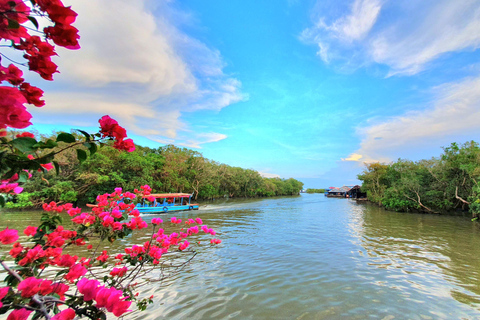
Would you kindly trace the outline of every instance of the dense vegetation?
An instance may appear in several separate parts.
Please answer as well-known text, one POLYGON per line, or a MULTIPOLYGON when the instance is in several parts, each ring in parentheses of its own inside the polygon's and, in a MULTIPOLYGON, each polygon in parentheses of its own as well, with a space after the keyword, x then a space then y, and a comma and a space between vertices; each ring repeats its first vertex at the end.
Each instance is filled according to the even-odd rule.
POLYGON ((383 206, 388 209, 398 211, 413 211, 429 213, 444 213, 469 210, 474 218, 478 217, 480 210, 480 149, 477 142, 472 141, 462 144, 452 143, 449 147, 443 148, 443 153, 438 157, 427 160, 413 161, 401 159, 390 164, 380 163, 366 164, 366 168, 357 178, 363 182, 362 191, 367 192, 369 200, 383 206))
POLYGON ((325 189, 319 189, 309 188, 304 191, 307 193, 325 193, 325 189))
POLYGON ((224 196, 233 197, 262 197, 292 195, 298 194, 303 187, 303 183, 295 179, 263 178, 257 171, 218 163, 204 158, 201 153, 185 148, 169 145, 155 149, 137 146, 134 152, 121 152, 106 144, 93 155, 80 164, 77 159, 76 150, 68 150, 56 156, 60 169, 58 176, 53 169, 47 173, 36 172, 33 176, 24 186, 24 192, 6 204, 8 208, 38 207, 42 203, 46 201, 74 202, 81 204, 94 202, 97 195, 111 192, 117 187, 121 187, 125 190, 131 190, 140 185, 147 184, 151 186, 156 193, 169 192, 181 192, 194 193, 195 199, 211 199, 224 196))

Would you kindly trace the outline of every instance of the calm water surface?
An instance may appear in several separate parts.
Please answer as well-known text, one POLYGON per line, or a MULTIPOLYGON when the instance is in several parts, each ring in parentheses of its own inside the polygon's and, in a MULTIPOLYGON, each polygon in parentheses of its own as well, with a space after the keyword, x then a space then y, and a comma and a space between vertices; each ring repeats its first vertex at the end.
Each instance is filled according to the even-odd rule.
MULTIPOLYGON (((148 307, 148 312, 131 314, 128 319, 378 319, 480 319, 480 228, 468 218, 411 214, 388 212, 377 207, 343 199, 330 199, 318 194, 304 194, 296 197, 217 202, 203 207, 198 211, 176 214, 182 219, 200 216, 207 225, 216 229, 223 242, 219 246, 201 248, 196 258, 180 272, 162 282, 151 282, 141 288, 144 295, 156 294, 155 304, 148 307)), ((0 225, 14 227, 24 226, 37 218, 37 213, 1 213, 0 225)), ((124 242, 143 241, 149 237, 145 234, 124 242)), ((151 278, 156 279, 160 275, 151 273, 151 278)), ((148 220, 162 215, 144 217, 148 220)))

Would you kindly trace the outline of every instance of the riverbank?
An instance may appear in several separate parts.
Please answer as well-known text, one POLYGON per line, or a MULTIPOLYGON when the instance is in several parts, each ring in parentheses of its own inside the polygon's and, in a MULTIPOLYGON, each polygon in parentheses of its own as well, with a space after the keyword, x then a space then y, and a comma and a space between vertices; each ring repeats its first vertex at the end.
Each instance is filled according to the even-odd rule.
POLYGON ((82 205, 95 202, 97 195, 112 192, 119 187, 126 191, 132 191, 142 185, 148 184, 154 193, 173 193, 180 192, 193 193, 194 200, 205 200, 224 197, 239 198, 285 196, 298 194, 303 189, 303 183, 295 179, 268 178, 262 177, 260 173, 254 170, 221 164, 205 158, 199 152, 170 145, 155 149, 136 145, 136 151, 125 153, 117 150, 106 144, 93 155, 80 164, 74 151, 62 153, 62 159, 57 159, 59 166, 59 174, 52 170, 47 173, 33 172, 33 176, 21 187, 25 188, 22 193, 9 199, 7 203, 7 208, 31 208, 40 207, 45 202, 68 202, 82 205))
POLYGON ((368 197, 372 202, 380 204, 389 210, 408 212, 419 212, 437 214, 448 214, 468 211, 474 219, 480 214, 480 187, 478 183, 480 176, 480 149, 478 143, 473 141, 462 144, 452 143, 449 147, 443 148, 444 152, 439 156, 427 160, 413 161, 401 159, 391 163, 367 163, 365 169, 357 178, 363 182, 361 187, 362 192, 368 192, 368 197))

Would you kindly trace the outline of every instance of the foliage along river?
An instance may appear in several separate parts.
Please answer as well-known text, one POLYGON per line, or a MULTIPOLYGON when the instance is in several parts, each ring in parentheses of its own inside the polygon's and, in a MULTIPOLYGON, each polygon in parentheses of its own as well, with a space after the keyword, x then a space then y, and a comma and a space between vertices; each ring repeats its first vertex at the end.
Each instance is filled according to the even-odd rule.
MULTIPOLYGON (((151 282, 140 288, 143 295, 155 294, 155 303, 144 312, 133 312, 127 319, 384 319, 480 319, 480 229, 477 223, 472 223, 468 218, 388 212, 372 205, 358 204, 346 199, 329 199, 320 194, 305 194, 295 197, 220 201, 203 207, 198 211, 175 214, 181 219, 201 217, 205 223, 217 230, 217 237, 224 241, 217 247, 203 246, 194 260, 182 270, 163 282, 151 282)), ((1 213, 0 226, 20 227, 37 219, 38 213, 1 213)), ((146 233, 133 240, 127 239, 128 244, 145 241, 149 237, 146 233)), ((145 216, 147 222, 153 217, 167 217, 164 215, 145 216)), ((151 279, 159 278, 159 274, 151 273, 151 279)))

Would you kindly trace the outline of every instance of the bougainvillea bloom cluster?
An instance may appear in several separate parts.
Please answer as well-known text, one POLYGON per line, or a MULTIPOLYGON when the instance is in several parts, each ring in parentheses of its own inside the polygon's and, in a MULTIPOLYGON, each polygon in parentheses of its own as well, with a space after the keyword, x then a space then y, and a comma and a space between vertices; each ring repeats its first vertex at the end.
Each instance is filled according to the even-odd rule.
MULTIPOLYGON (((161 218, 152 218, 150 226, 152 228, 151 239, 140 244, 127 247, 121 252, 109 252, 101 242, 89 242, 94 238, 111 242, 129 235, 135 230, 147 228, 149 225, 135 208, 134 202, 127 204, 126 200, 141 199, 150 193, 151 189, 147 184, 134 193, 126 192, 117 187, 113 193, 100 195, 96 198, 97 202, 90 212, 84 212, 70 204, 47 203, 43 205, 44 212, 41 226, 28 226, 20 232, 14 229, 6 228, 0 231, 0 244, 8 245, 7 252, 16 265, 22 268, 21 274, 9 268, 5 269, 15 281, 0 289, 0 306, 15 304, 7 319, 28 319, 35 310, 35 316, 46 318, 45 312, 53 319, 72 319, 78 315, 86 315, 91 319, 103 318, 102 314, 111 313, 118 318, 133 310, 133 302, 142 309, 153 297, 140 298, 133 281, 141 268, 150 268, 161 267, 163 254, 176 252, 180 255, 190 252, 194 252, 188 238, 199 234, 200 229, 213 236, 216 232, 207 227, 200 218, 186 220, 183 224, 181 219, 174 217, 170 219, 172 225, 182 227, 178 232, 167 233, 162 226, 164 222, 161 218), (70 220, 78 227, 71 230, 55 223, 62 214, 70 220), (86 246, 89 256, 81 257, 72 253, 69 248, 86 246), (25 235, 28 239, 19 242, 19 234, 25 235), (54 273, 42 271, 48 268, 54 268, 54 273)), ((210 239, 211 244, 222 243, 217 239, 210 239)), ((0 258, 0 263, 5 266, 0 258)))
MULTIPOLYGON (((0 0, 0 40, 6 40, 9 44, 10 49, 23 51, 23 56, 27 61, 28 69, 39 74, 43 79, 51 81, 54 73, 58 72, 57 67, 51 58, 56 55, 55 48, 51 41, 56 45, 70 49, 80 49, 78 42, 79 37, 77 29, 72 26, 77 15, 70 7, 65 7, 60 0, 39 0, 28 2, 20 0, 0 0), (39 26, 35 16, 42 16, 48 18, 52 24, 44 28, 43 32, 32 29, 39 26), (44 40, 36 34, 43 33, 44 40)), ((5 85, 0 86, 0 136, 5 136, 7 127, 22 129, 31 125, 31 115, 26 109, 25 104, 30 104, 41 108, 45 103, 42 99, 43 94, 42 90, 24 81, 22 72, 15 64, 0 65, 0 83, 5 85)))
POLYGON ((113 138, 115 142, 114 143, 114 148, 126 151, 131 152, 135 150, 135 146, 132 139, 124 139, 127 137, 126 130, 118 124, 118 122, 107 115, 104 115, 99 121, 103 137, 113 138))

